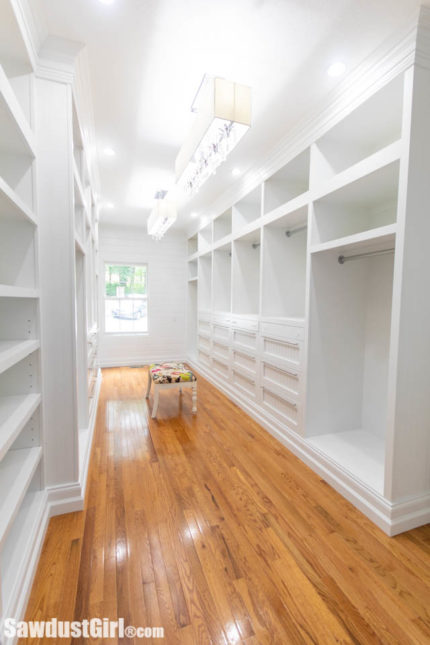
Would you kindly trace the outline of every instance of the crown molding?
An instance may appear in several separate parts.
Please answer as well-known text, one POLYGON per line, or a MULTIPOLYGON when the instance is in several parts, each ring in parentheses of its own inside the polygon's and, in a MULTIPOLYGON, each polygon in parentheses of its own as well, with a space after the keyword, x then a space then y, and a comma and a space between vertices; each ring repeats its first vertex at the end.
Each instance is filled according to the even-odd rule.
POLYGON ((187 234, 192 235, 245 196, 325 133, 345 116, 373 94, 397 76, 415 64, 421 64, 430 69, 430 7, 422 6, 412 14, 409 21, 402 30, 386 40, 336 87, 317 108, 313 107, 279 142, 265 157, 250 168, 240 182, 234 183, 210 204, 209 208, 199 214, 207 217, 205 222, 187 227, 187 234))

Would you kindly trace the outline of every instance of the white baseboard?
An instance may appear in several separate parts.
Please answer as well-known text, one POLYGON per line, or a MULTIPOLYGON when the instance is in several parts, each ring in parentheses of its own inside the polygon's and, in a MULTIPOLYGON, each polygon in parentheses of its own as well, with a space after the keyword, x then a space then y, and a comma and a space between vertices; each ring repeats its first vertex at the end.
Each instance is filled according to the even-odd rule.
POLYGON ((393 536, 399 533, 418 527, 430 521, 430 493, 423 496, 413 498, 399 502, 391 502, 367 486, 325 455, 312 446, 299 434, 283 425, 259 406, 245 399, 232 388, 228 387, 225 383, 203 365, 189 357, 187 361, 190 366, 194 368, 263 427, 281 443, 285 446, 370 519, 389 536, 393 536))
POLYGON ((99 364, 100 368, 127 367, 136 367, 144 366, 155 363, 171 361, 180 362, 184 362, 184 358, 177 358, 170 356, 158 357, 138 356, 134 355, 129 357, 123 356, 117 359, 100 359, 99 364))

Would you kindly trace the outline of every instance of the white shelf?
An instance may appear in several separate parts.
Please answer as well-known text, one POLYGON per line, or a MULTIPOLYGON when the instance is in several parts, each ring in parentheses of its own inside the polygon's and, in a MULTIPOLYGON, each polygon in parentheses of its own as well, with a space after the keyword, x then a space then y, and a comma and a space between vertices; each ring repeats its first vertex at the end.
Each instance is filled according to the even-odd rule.
POLYGON ((31 556, 35 538, 38 531, 46 502, 46 493, 42 491, 29 491, 25 496, 5 543, 0 557, 2 576, 2 592, 4 600, 3 610, 7 611, 9 599, 15 596, 14 588, 22 578, 28 565, 28 560, 31 556))
POLYGON ((40 344, 38 340, 28 340, 26 341, 12 340, 10 341, 0 341, 0 374, 14 365, 39 348, 40 344))
POLYGON ((1 463, 0 468, 0 489, 2 493, 0 500, 0 545, 3 543, 8 531, 16 516, 22 501, 42 456, 42 447, 17 450, 10 450, 1 463))
POLYGON ((0 397, 0 463, 3 458, 23 428, 40 404, 41 398, 41 394, 24 395, 4 396, 0 397))
POLYGON ((373 433, 363 430, 353 430, 317 436, 307 439, 307 443, 335 462, 339 466, 377 492, 383 495, 384 482, 385 441, 373 433))
POLYGON ((85 248, 79 236, 75 233, 75 246, 84 256, 86 252, 85 249, 85 248))
POLYGON ((32 211, 20 198, 6 182, 0 176, 0 209, 1 217, 23 217, 33 224, 37 225, 37 221, 32 211))
POLYGON ((28 298, 32 299, 39 298, 39 291, 36 289, 20 287, 5 285, 0 285, 0 297, 15 298, 28 298))
POLYGON ((7 77, 2 67, 0 65, 0 115, 1 149, 11 153, 35 157, 35 148, 34 135, 30 127, 27 122, 7 77))
POLYGON ((194 276, 196 277, 189 278, 188 281, 190 283, 197 282, 198 280, 198 276, 194 276))
POLYGON ((346 253, 357 252, 361 253, 382 250, 386 250, 394 247, 396 238, 396 223, 341 238, 327 242, 312 246, 310 250, 311 254, 316 254, 329 251, 336 251, 341 254, 346 253))
POLYGON ((262 221, 263 224, 268 224, 275 223, 282 218, 285 218, 286 223, 288 220, 288 226, 292 227, 307 218, 307 207, 310 201, 310 192, 308 191, 274 209, 264 215, 262 221), (306 216, 303 219, 303 214, 305 212, 306 216))

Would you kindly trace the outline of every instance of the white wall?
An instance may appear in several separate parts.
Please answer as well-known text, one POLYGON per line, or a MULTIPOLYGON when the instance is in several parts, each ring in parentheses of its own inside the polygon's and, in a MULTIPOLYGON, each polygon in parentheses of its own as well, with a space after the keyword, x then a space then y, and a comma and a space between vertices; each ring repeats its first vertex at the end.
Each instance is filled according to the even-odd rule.
POLYGON ((136 365, 146 364, 150 361, 184 359, 186 355, 186 330, 187 286, 186 237, 182 232, 168 231, 165 237, 157 243, 146 234, 146 227, 138 228, 111 226, 104 226, 101 222, 99 239, 100 257, 100 336, 99 359, 101 367, 136 365), (148 263, 148 299, 149 329, 148 334, 131 335, 121 334, 104 334, 104 308, 103 299, 105 262, 126 263, 148 263))

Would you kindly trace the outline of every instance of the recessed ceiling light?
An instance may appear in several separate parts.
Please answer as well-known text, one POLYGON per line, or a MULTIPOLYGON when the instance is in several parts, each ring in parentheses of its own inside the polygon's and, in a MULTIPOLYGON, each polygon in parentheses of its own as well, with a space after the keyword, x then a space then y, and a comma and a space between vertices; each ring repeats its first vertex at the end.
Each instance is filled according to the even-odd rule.
POLYGON ((114 204, 111 202, 105 202, 102 204, 102 208, 111 209, 115 208, 114 207, 114 204))
POLYGON ((238 168, 234 168, 232 171, 232 175, 235 177, 239 176, 241 174, 241 170, 238 168))
POLYGON ((105 147, 103 150, 104 155, 109 156, 115 156, 115 151, 110 147, 105 147))
POLYGON ((197 217, 198 213, 197 215, 197 212, 191 212, 190 216, 192 217, 190 218, 194 218, 193 219, 197 217))
POLYGON ((340 61, 339 61, 332 63, 327 70, 327 72, 328 76, 333 77, 338 77, 344 74, 346 70, 346 64, 340 61))
POLYGON ((113 4, 115 0, 99 0, 100 3, 107 5, 111 5, 113 4))

